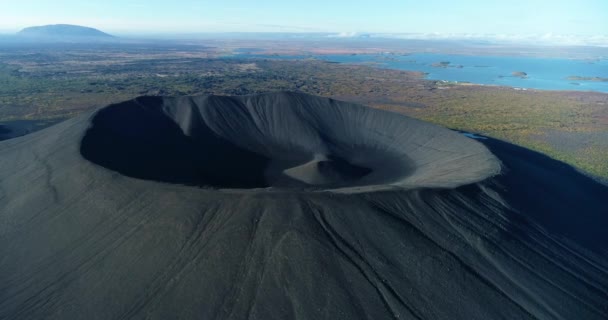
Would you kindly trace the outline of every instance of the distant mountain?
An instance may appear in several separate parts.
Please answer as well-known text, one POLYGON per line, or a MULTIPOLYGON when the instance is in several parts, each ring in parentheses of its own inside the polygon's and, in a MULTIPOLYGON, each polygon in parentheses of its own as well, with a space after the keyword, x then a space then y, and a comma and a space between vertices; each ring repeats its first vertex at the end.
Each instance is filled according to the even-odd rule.
POLYGON ((50 25, 29 27, 22 30, 17 35, 24 36, 54 38, 88 38, 103 39, 114 38, 114 37, 97 29, 83 26, 64 24, 56 24, 54 25, 50 25))

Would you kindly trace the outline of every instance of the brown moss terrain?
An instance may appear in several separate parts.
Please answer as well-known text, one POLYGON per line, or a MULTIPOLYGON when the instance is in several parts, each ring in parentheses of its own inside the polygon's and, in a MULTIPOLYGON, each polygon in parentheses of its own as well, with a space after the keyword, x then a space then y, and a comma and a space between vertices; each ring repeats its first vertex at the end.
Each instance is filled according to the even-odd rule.
POLYGON ((567 92, 530 90, 524 91, 503 87, 481 86, 468 84, 460 85, 424 80, 420 73, 382 69, 361 65, 344 65, 313 60, 287 61, 258 59, 248 60, 214 58, 218 54, 201 49, 183 48, 168 53, 159 49, 143 52, 138 48, 134 52, 124 49, 107 52, 74 51, 33 53, 16 50, 0 51, 0 121, 31 119, 66 118, 94 108, 144 95, 193 95, 206 94, 237 95, 289 90, 337 98, 405 114, 455 129, 470 131, 506 140, 543 153, 601 177, 608 178, 608 94, 585 92, 567 92))
POLYGON ((532 91, 517 91, 507 88, 502 88, 475 86, 458 86, 440 92, 434 96, 425 96, 416 101, 429 106, 425 108, 410 108, 403 111, 409 115, 456 129, 476 132, 511 142, 546 154, 596 175, 604 177, 608 176, 608 150, 607 135, 608 122, 606 116, 608 112, 608 95, 595 93, 532 91))

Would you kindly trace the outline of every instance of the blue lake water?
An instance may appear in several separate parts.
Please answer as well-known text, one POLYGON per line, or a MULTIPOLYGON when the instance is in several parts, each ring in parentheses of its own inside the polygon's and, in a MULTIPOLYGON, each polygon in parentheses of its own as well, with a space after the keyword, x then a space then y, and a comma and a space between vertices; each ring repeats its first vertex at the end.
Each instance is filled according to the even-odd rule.
POLYGON ((487 138, 473 133, 463 132, 465 133, 461 133, 465 136, 474 139, 482 140, 486 140, 487 138))
POLYGON ((571 76, 608 78, 608 59, 580 60, 557 58, 518 57, 500 56, 477 56, 421 53, 406 55, 377 54, 371 55, 326 55, 304 56, 274 56, 250 54, 240 54, 235 57, 286 59, 307 59, 311 58, 342 63, 369 64, 382 68, 425 72, 427 79, 475 83, 478 84, 549 90, 568 90, 608 92, 608 82, 573 80, 567 78, 571 76), (527 73, 527 78, 513 76, 513 72, 523 72, 527 73), (439 62, 449 62, 446 67, 436 67, 439 62))

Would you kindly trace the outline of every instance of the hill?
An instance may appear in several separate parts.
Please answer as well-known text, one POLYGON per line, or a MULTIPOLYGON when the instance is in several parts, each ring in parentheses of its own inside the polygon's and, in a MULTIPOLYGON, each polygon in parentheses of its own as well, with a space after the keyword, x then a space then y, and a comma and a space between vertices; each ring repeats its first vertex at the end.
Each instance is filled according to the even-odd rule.
POLYGON ((19 36, 42 37, 63 37, 86 38, 99 38, 104 39, 113 38, 113 36, 93 28, 83 26, 64 24, 57 24, 51 25, 29 27, 22 30, 18 33, 19 36))

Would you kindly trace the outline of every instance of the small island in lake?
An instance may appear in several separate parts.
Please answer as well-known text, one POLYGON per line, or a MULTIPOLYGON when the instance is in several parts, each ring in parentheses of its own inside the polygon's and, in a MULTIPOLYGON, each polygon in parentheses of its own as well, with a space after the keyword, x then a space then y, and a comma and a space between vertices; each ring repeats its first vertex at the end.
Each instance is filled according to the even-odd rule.
POLYGON ((526 72, 520 71, 514 71, 516 72, 512 72, 512 76, 517 77, 524 79, 528 78, 528 74, 526 72))
POLYGON ((432 67, 445 68, 449 67, 450 63, 449 61, 440 61, 442 62, 438 62, 434 63, 431 65, 432 67))
POLYGON ((600 77, 592 77, 574 76, 570 76, 566 79, 573 81, 584 81, 603 82, 608 82, 608 78, 600 77))
POLYGON ((454 68, 461 69, 465 67, 462 65, 452 65, 451 62, 447 61, 440 61, 442 62, 438 62, 431 64, 432 67, 439 68, 454 68))

